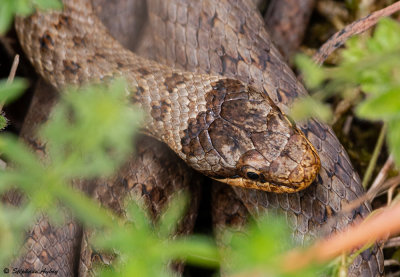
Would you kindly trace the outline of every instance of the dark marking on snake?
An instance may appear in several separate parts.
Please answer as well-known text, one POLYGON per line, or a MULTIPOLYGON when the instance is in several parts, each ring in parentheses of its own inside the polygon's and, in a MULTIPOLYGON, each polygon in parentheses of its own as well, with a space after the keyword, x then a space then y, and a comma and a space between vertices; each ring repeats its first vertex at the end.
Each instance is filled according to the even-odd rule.
MULTIPOLYGON (((197 153, 196 157, 204 156, 207 152, 206 162, 213 166, 215 165, 215 161, 224 160, 229 166, 220 167, 212 171, 206 173, 212 176, 232 176, 237 175, 235 162, 236 158, 249 150, 248 147, 253 147, 250 138, 250 131, 242 127, 247 123, 239 122, 248 120, 243 116, 239 116, 237 121, 228 121, 229 114, 234 113, 236 116, 246 110, 243 114, 248 114, 247 108, 252 110, 254 114, 260 113, 260 120, 265 120, 265 116, 268 111, 260 111, 257 96, 253 95, 254 90, 238 81, 231 79, 223 79, 211 84, 212 88, 205 96, 207 110, 201 113, 195 118, 190 119, 188 123, 188 128, 184 131, 184 135, 181 140, 182 152, 188 156, 193 156, 197 153), (252 95, 253 99, 249 100, 249 95, 252 95), (248 105, 251 101, 252 105, 248 105), (249 143, 242 143, 245 141, 249 143)), ((256 116, 249 116, 253 120, 258 120, 256 116)), ((261 125, 256 122, 255 125, 261 125)))
POLYGON ((52 50, 54 47, 54 41, 51 36, 49 32, 47 30, 40 39, 40 46, 45 49, 52 50))
POLYGON ((68 17, 64 15, 60 15, 59 18, 59 19, 58 23, 54 25, 57 30, 60 30, 63 26, 67 26, 69 23, 70 22, 68 17))
POLYGON ((162 121, 162 117, 161 108, 159 105, 152 105, 151 108, 151 116, 157 121, 162 121))
POLYGON ((164 83, 169 93, 172 93, 174 89, 175 88, 180 84, 184 84, 186 80, 184 76, 181 74, 173 73, 170 77, 166 77, 164 83))
POLYGON ((150 74, 150 71, 145 68, 140 68, 139 67, 138 72, 144 76, 150 74))
POLYGON ((209 21, 210 26, 213 27, 214 27, 217 17, 217 13, 215 12, 211 19, 209 21))
POLYGON ((85 47, 86 44, 84 39, 83 37, 75 36, 73 38, 74 45, 77 46, 85 47))
POLYGON ((227 55, 222 55, 221 58, 222 65, 222 69, 223 73, 225 73, 231 76, 236 75, 236 65, 237 61, 233 58, 227 55))
POLYGON ((157 121, 163 121, 167 116, 171 114, 171 102, 169 99, 165 99, 167 100, 164 100, 159 103, 152 103, 151 106, 151 116, 157 121))
POLYGON ((65 68, 65 71, 68 71, 73 74, 77 74, 79 69, 81 68, 79 64, 73 61, 69 60, 65 60, 64 59, 63 64, 65 68))
POLYGON ((96 52, 95 55, 95 57, 99 58, 106 59, 106 56, 100 53, 96 52))

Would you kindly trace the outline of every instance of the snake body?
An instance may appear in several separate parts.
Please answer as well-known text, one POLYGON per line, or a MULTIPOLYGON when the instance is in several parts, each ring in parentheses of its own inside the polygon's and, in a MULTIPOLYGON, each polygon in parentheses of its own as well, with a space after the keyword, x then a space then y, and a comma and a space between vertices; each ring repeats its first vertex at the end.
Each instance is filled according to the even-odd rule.
POLYGON ((137 91, 132 97, 148 115, 145 127, 146 133, 164 142, 192 167, 208 176, 231 184, 277 192, 294 192, 306 187, 313 181, 321 165, 313 147, 304 136, 279 110, 273 102, 250 86, 233 79, 212 75, 180 71, 142 58, 125 49, 109 35, 90 7, 90 1, 64 1, 64 12, 38 13, 27 19, 17 20, 16 27, 23 48, 39 73, 56 87, 62 88, 69 84, 81 85, 90 81, 97 81, 118 76, 124 76, 132 87, 137 87, 137 91))
MULTIPOLYGON (((156 59, 175 67, 202 73, 218 74, 237 79, 250 84, 270 97, 282 111, 288 112, 294 99, 308 93, 282 58, 279 52, 271 41, 262 18, 251 0, 230 0, 226 1, 210 0, 189 1, 185 0, 152 0, 148 5, 154 40, 156 59)), ((363 195, 364 191, 357 173, 354 169, 346 152, 329 126, 315 119, 298 123, 298 125, 316 149, 321 161, 321 168, 316 179, 309 188, 294 194, 276 194, 234 187, 236 193, 252 215, 256 217, 266 212, 274 210, 284 214, 292 227, 296 239, 302 242, 311 237, 317 237, 345 229, 350 224, 369 215, 371 209, 366 202, 349 213, 342 213, 343 206, 363 195)), ((349 269, 349 276, 375 276, 383 274, 383 255, 380 247, 376 245, 358 256, 349 269)))
MULTIPOLYGON (((294 97, 306 94, 305 90, 282 60, 279 54, 272 45, 260 17, 255 13, 251 1, 230 1, 229 5, 223 1, 194 1, 189 4, 184 0, 178 1, 154 1, 149 3, 150 17, 154 23, 157 51, 159 58, 168 64, 202 73, 209 82, 204 88, 213 89, 218 81, 227 82, 233 80, 217 76, 221 75, 242 80, 239 86, 245 89, 254 88, 269 95, 270 99, 284 111, 288 111, 288 106, 294 97), (205 73, 215 74, 212 79, 205 73)), ((340 211, 342 204, 357 198, 363 192, 357 175, 354 171, 344 150, 329 127, 312 119, 309 123, 300 125, 314 145, 321 159, 322 168, 312 187, 300 193, 279 195, 236 188, 235 191, 252 214, 258 214, 270 208, 284 209, 298 236, 303 239, 306 234, 316 235, 321 226, 325 226, 329 218, 340 211)), ((89 68, 78 63, 83 61, 67 50, 69 45, 60 48, 67 51, 62 55, 53 55, 59 38, 58 33, 65 40, 65 33, 53 28, 66 26, 78 19, 75 32, 66 43, 75 43, 76 38, 86 37, 76 29, 82 28, 82 21, 92 21, 92 34, 98 28, 103 29, 92 15, 89 5, 69 0, 70 13, 68 18, 72 20, 58 26, 65 19, 57 15, 49 16, 50 24, 43 15, 35 15, 40 24, 33 26, 21 20, 17 24, 17 29, 25 51, 29 53, 32 61, 43 75, 50 73, 50 82, 61 87, 67 83, 81 83, 87 80, 100 79, 106 76, 112 76, 122 70, 117 66, 108 68, 110 62, 115 60, 100 56, 112 53, 120 45, 111 39, 101 53, 95 60, 99 68, 94 70, 100 75, 89 77, 82 72, 89 68), (58 76, 53 70, 64 76, 58 76), (31 42, 37 43, 31 47, 31 42), (45 26, 51 26, 50 30, 45 26)), ((383 271, 381 251, 374 249, 356 260, 352 270, 354 274, 370 272, 372 275, 383 271)), ((329 231, 340 230, 359 217, 366 217, 370 208, 364 204, 351 214, 343 216, 329 231)), ((178 144, 183 140, 175 139, 172 133, 170 144, 185 160, 189 160, 178 144)), ((146 86, 134 77, 133 83, 146 91, 146 86)), ((286 121, 282 120, 295 134, 301 134, 286 121)), ((153 133, 148 131, 152 135, 162 140, 164 133, 153 133)), ((174 72, 179 72, 166 68, 167 76, 172 77, 174 72)), ((123 50, 122 60, 126 63, 128 53, 123 50)), ((169 108, 158 101, 159 110, 169 108)), ((193 78, 194 74, 181 74, 186 84, 185 76, 193 78)), ((147 107, 148 113, 154 112, 150 103, 147 107)), ((232 171, 232 166, 223 169, 232 171)), ((160 85, 165 87, 165 79, 160 85)), ((146 63, 146 70, 151 63, 146 63)), ((181 77, 174 76, 175 81, 181 77)), ((233 172, 226 174, 232 177, 233 172)), ((138 73, 142 76, 150 74, 138 73)), ((94 72, 85 71, 90 75, 94 72)), ((94 42, 98 37, 92 37, 94 42)), ((203 104, 207 102, 204 96, 203 104)), ((278 188, 286 187, 281 184, 278 188)))

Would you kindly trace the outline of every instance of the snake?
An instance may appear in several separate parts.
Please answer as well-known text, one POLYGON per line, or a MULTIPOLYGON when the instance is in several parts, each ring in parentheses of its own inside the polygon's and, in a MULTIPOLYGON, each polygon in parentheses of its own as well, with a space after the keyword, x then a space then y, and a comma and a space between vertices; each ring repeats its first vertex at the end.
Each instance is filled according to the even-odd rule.
MULTIPOLYGON (((230 5, 216 1, 202 1, 187 3, 183 1, 149 1, 150 18, 154 25, 158 59, 168 65, 175 64, 175 69, 133 55, 112 38, 94 15, 87 1, 64 1, 65 11, 46 14, 38 13, 27 19, 18 19, 16 25, 17 32, 23 48, 38 72, 56 87, 61 88, 67 84, 81 84, 89 80, 94 81, 121 74, 139 91, 131 97, 150 115, 145 126, 145 133, 165 142, 184 160, 193 168, 217 180, 246 188, 235 187, 235 191, 252 214, 259 213, 264 209, 278 205, 298 218, 297 223, 321 221, 307 227, 316 229, 327 220, 324 211, 330 210, 332 214, 340 211, 341 203, 357 198, 362 192, 357 175, 352 167, 348 157, 330 127, 315 120, 299 124, 300 128, 284 115, 294 97, 307 94, 272 44, 260 17, 255 14, 251 1, 231 1, 230 5), (174 104, 178 97, 188 108, 186 112, 176 114, 180 122, 174 125, 168 115, 174 112, 174 104), (206 158, 204 145, 211 141, 216 151, 206 158), (275 192, 295 192, 306 188, 314 180, 311 187, 298 193, 290 194, 278 194, 259 191, 264 190, 275 192), (266 158, 273 148, 286 145, 271 159, 266 158), (228 115, 239 116, 235 122, 229 122, 228 115), (276 138, 268 141, 263 133, 269 133, 276 138), (196 96, 191 97, 189 87, 196 88, 196 96), (154 85, 156 89, 153 95, 149 85, 154 85), (319 217, 311 219, 314 209, 319 217), (181 71, 178 67, 199 73, 181 71), (303 154, 292 160, 293 154, 303 154), (302 167, 298 167, 298 161, 304 161, 302 167), (199 107, 190 106, 193 103, 200 103, 199 107), (291 164, 293 170, 287 170, 286 166, 291 164), (193 48, 198 50, 195 54, 191 52, 193 48)), ((359 270, 365 269, 365 262, 370 272, 382 272, 382 253, 376 249, 355 263, 359 270)), ((368 205, 364 204, 343 222, 339 222, 333 229, 341 229, 358 216, 365 217, 369 210, 368 205)))
POLYGON ((82 85, 86 82, 124 76, 132 87, 138 90, 130 96, 148 116, 143 131, 159 140, 164 142, 194 169, 208 176, 233 185, 279 192, 295 192, 308 186, 315 178, 320 167, 318 155, 312 145, 298 128, 292 124, 270 99, 252 87, 235 79, 231 79, 217 75, 197 74, 178 70, 143 58, 127 50, 107 33, 106 29, 97 18, 90 15, 92 9, 88 8, 84 1, 65 1, 63 13, 39 13, 26 19, 17 20, 16 29, 22 46, 38 72, 57 88, 63 88, 68 84, 82 85))

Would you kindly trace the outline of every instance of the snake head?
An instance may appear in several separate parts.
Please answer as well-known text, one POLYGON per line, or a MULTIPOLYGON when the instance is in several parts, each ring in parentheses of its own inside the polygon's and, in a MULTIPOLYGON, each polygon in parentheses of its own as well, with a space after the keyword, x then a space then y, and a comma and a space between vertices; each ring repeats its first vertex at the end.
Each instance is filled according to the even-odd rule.
POLYGON ((206 95, 207 110, 190 122, 186 137, 182 141, 182 150, 186 155, 187 160, 191 166, 212 178, 231 185, 282 193, 290 193, 299 191, 309 186, 317 176, 320 168, 320 161, 315 149, 305 136, 279 109, 270 98, 257 91, 253 88, 233 79, 223 79, 212 85, 213 90, 206 95))
POLYGON ((228 178, 224 180, 227 184, 281 193, 290 193, 299 191, 309 186, 315 178, 320 168, 320 160, 314 149, 310 143, 300 131, 296 129, 292 129, 290 133, 284 135, 279 133, 269 132, 261 133, 251 136, 257 145, 261 146, 263 141, 269 140, 265 148, 253 149, 246 152, 242 155, 236 165, 236 169, 238 173, 238 178, 228 178))

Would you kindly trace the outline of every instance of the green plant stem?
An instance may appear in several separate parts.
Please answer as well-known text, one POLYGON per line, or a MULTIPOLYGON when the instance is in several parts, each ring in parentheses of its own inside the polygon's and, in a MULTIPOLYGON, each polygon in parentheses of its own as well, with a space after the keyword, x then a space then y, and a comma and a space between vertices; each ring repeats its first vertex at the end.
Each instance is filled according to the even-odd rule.
POLYGON ((376 165, 377 160, 383 145, 387 129, 387 125, 385 122, 382 127, 376 144, 371 158, 364 176, 362 184, 365 189, 366 189, 369 182, 372 176, 373 171, 376 165))

